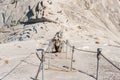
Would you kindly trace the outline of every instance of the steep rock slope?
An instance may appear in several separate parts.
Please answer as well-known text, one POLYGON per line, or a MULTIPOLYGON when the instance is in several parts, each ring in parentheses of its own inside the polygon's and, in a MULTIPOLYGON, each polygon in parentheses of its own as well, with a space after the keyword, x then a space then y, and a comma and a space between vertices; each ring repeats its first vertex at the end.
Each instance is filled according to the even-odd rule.
MULTIPOLYGON (((80 33, 85 31, 88 34, 96 35, 105 38, 115 41, 118 43, 120 42, 120 14, 120 1, 118 0, 80 0, 60 0, 62 1, 56 0, 43 0, 44 6, 46 7, 45 12, 45 17, 56 22, 57 22, 56 26, 62 26, 65 28, 72 28, 80 33)), ((33 14, 32 18, 35 19, 36 14, 35 9, 39 1, 35 0, 5 0, 0 3, 1 11, 0 9, 1 15, 1 21, 0 19, 1 28, 4 28, 5 26, 9 27, 13 26, 17 26, 22 20, 24 22, 28 20, 27 14, 29 11, 29 6, 33 12, 33 14)), ((40 15, 39 18, 41 17, 40 15)))
POLYGON ((62 8, 68 18, 69 18, 71 22, 69 23, 74 24, 70 27, 77 27, 75 26, 82 28, 80 29, 85 30, 89 32, 89 33, 93 33, 102 35, 108 37, 108 39, 115 40, 119 42, 120 40, 120 34, 119 36, 120 32, 120 8, 119 10, 120 6, 120 2, 117 0, 88 0, 74 0, 69 1, 66 1, 66 3, 63 3, 63 1, 60 2, 62 8))
MULTIPOLYGON (((73 64, 73 68, 77 69, 77 71, 69 72, 64 71, 70 67, 71 49, 72 48, 68 47, 68 59, 65 59, 66 55, 65 53, 58 54, 47 54, 45 64, 45 69, 49 69, 47 68, 49 64, 48 62, 50 55, 52 55, 51 59, 52 61, 50 66, 54 70, 45 70, 45 80, 53 79, 54 80, 95 80, 96 74, 96 68, 97 64, 96 53, 90 53, 93 51, 95 52, 98 47, 103 49, 102 53, 105 56, 117 66, 119 67, 120 59, 120 46, 118 45, 120 42, 120 15, 120 9, 119 11, 120 4, 119 0, 43 0, 44 7, 46 7, 44 13, 44 17, 40 17, 43 15, 39 14, 36 20, 36 12, 35 10, 39 1, 37 0, 0 0, 0 43, 4 43, 0 45, 0 80, 27 80, 33 79, 36 74, 39 65, 39 61, 35 54, 37 49, 47 49, 49 41, 54 35, 58 31, 63 31, 64 40, 68 39, 71 45, 79 50, 75 50, 73 64), (25 60, 23 60, 26 56, 32 54, 25 60), (14 68, 19 62, 22 64, 14 68), (28 12, 30 16, 28 18, 28 12), (10 41, 12 43, 6 43, 10 41), (9 72, 10 70, 10 74, 8 74, 9 72)), ((120 75, 119 74, 119 70, 114 67, 109 63, 102 57, 100 59, 100 69, 99 80, 119 80, 120 75)), ((41 79, 41 75, 40 73, 38 79, 41 79)), ((66 50, 66 46, 64 46, 64 50, 66 50)), ((43 9, 40 13, 42 13, 43 9)))

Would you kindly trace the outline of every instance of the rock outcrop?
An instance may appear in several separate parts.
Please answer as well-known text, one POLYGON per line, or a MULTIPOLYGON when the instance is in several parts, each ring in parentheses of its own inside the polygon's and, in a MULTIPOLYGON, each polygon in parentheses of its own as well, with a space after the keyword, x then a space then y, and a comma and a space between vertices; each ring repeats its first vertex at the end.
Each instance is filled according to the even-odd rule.
POLYGON ((42 21, 40 20, 44 15, 45 19, 47 19, 51 21, 55 22, 56 26, 58 26, 57 24, 64 26, 66 28, 71 28, 75 30, 80 29, 80 33, 85 31, 88 34, 94 34, 105 38, 110 39, 119 43, 120 41, 120 14, 120 1, 118 0, 78 0, 60 0, 62 1, 56 0, 43 0, 43 3, 40 2, 42 1, 34 0, 1 0, 0 3, 0 9, 1 7, 0 14, 1 15, 0 18, 1 18, 0 23, 0 27, 3 28, 8 28, 16 26, 20 24, 22 23, 20 22, 29 22, 38 23, 42 21), (36 12, 36 7, 38 7, 39 12, 36 12), (36 15, 38 18, 40 19, 36 19, 36 15))

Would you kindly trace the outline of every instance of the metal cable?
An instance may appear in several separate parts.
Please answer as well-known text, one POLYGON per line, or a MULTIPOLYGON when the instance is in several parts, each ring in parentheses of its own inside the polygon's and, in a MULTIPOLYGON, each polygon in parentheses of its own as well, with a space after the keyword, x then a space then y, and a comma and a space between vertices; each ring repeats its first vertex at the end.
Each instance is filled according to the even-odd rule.
MULTIPOLYGON (((95 51, 91 51, 87 50, 79 49, 75 47, 74 49, 80 51, 93 53, 98 53, 95 51)), ((72 47, 70 43, 68 41, 68 45, 65 41, 63 41, 67 46, 72 47)))
POLYGON ((23 61, 24 61, 34 53, 32 53, 27 56, 22 60, 12 69, 5 75, 0 79, 1 80, 3 80, 5 78, 17 68, 17 67, 21 65, 23 61))
POLYGON ((117 69, 120 71, 120 68, 117 66, 107 58, 102 54, 99 54, 105 59, 112 65, 117 69))

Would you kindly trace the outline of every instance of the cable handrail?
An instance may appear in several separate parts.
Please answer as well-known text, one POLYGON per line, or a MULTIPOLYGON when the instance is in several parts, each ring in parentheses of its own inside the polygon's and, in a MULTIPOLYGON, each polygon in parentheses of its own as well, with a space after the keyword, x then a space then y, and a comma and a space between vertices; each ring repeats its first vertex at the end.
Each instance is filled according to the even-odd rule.
POLYGON ((72 48, 74 47, 75 50, 82 51, 86 52, 97 53, 97 65, 96 76, 96 80, 98 80, 99 72, 99 63, 100 57, 99 59, 100 54, 106 61, 107 59, 107 63, 108 62, 114 67, 120 71, 120 68, 107 58, 101 53, 102 49, 100 48, 97 49, 97 51, 90 51, 76 48, 75 46, 71 46, 71 45, 68 41, 68 40, 64 41, 63 41, 66 45, 72 48))
POLYGON ((50 52, 47 50, 50 50, 50 43, 52 42, 49 42, 49 44, 46 50, 44 52, 44 49, 39 49, 42 50, 41 55, 42 55, 40 59, 40 57, 38 53, 36 51, 36 55, 40 62, 38 70, 36 75, 35 78, 31 78, 34 80, 34 79, 37 80, 39 74, 41 70, 41 66, 42 68, 42 80, 43 80, 44 76, 43 78, 44 75, 43 74, 44 69, 43 71, 43 66, 44 58, 47 52, 50 52))
MULTIPOLYGON (((22 60, 20 60, 20 62, 13 68, 5 75, 1 78, 0 79, 1 80, 2 80, 8 76, 10 74, 19 66, 28 58, 33 54, 35 53, 32 53, 27 56, 22 60)), ((45 54, 50 47, 50 45, 49 45, 45 52, 45 54)), ((37 55, 37 57, 38 57, 38 56, 37 55)), ((40 66, 41 66, 41 65, 40 64, 40 66)))
MULTIPOLYGON (((93 53, 98 53, 95 51, 91 51, 87 50, 79 49, 75 47, 74 49, 80 51, 93 53)), ((69 42, 67 43, 64 41, 63 41, 67 46, 72 47, 73 47, 69 42)))
POLYGON ((23 61, 24 61, 32 55, 34 53, 32 53, 27 56, 22 60, 13 68, 5 75, 0 79, 1 80, 3 80, 5 78, 11 73, 19 66, 21 65, 23 61))
MULTIPOLYGON (((23 63, 21 62, 23 62, 33 54, 34 53, 30 54, 27 56, 22 60, 12 69, 5 75, 0 79, 1 80, 3 80, 5 78, 11 73, 19 66, 23 63)), ((100 52, 100 54, 98 51, 97 57, 99 61, 99 56, 101 55, 104 59, 117 69, 120 71, 120 68, 111 61, 100 52), (98 56, 98 54, 99 54, 99 55, 98 56)), ((45 56, 48 51, 49 53, 51 45, 51 41, 50 41, 48 46, 44 52, 43 56, 44 55, 45 56)), ((82 51, 86 52, 97 53, 97 51, 89 51, 81 49, 79 49, 74 46, 74 48, 75 50, 82 51)), ((40 60, 44 58, 40 58, 37 53, 36 54, 38 58, 41 62, 39 66, 39 70, 38 71, 40 70, 42 66, 42 61, 44 60, 40 60)), ((67 43, 63 40, 64 43, 68 46, 72 48, 73 48, 73 47, 69 42, 67 43)), ((37 77, 39 73, 35 76, 37 77)), ((43 48, 43 50, 44 50, 44 49, 43 48)), ((98 64, 99 64, 99 63, 98 62, 98 64)), ((99 68, 99 65, 98 66, 99 68)), ((97 78, 96 77, 96 79, 97 79, 97 78)))
POLYGON ((120 68, 117 66, 111 61, 102 54, 99 54, 112 65, 117 69, 120 71, 120 68))

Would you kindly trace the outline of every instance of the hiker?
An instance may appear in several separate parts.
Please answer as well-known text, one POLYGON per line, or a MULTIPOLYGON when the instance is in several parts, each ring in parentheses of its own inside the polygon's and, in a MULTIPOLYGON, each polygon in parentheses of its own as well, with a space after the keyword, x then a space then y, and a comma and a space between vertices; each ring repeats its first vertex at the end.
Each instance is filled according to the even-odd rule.
POLYGON ((52 40, 53 44, 54 44, 55 52, 61 52, 62 48, 62 33, 61 32, 57 32, 52 40))
POLYGON ((45 16, 45 12, 46 6, 43 5, 43 1, 41 1, 42 13, 41 12, 42 16, 43 18, 45 16))
POLYGON ((40 8, 40 3, 39 1, 35 9, 36 14, 36 18, 37 20, 40 10, 41 6, 40 8))
POLYGON ((43 18, 44 14, 44 11, 46 7, 43 5, 43 1, 41 1, 39 2, 38 3, 35 9, 36 15, 36 19, 37 19, 39 14, 41 13, 39 12, 43 12, 41 14, 43 18))

